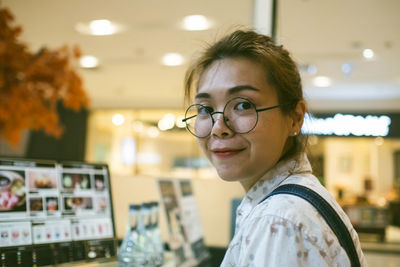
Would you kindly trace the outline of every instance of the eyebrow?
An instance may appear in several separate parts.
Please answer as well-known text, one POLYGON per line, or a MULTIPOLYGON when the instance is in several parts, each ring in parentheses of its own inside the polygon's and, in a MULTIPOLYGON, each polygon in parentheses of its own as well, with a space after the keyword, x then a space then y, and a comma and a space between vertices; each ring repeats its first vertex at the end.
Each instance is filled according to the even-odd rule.
MULTIPOLYGON (((250 85, 240 85, 228 89, 227 95, 233 95, 242 91, 248 90, 253 91, 260 91, 260 90, 250 85)), ((208 93, 198 93, 195 97, 196 99, 203 98, 211 98, 211 95, 208 93)))

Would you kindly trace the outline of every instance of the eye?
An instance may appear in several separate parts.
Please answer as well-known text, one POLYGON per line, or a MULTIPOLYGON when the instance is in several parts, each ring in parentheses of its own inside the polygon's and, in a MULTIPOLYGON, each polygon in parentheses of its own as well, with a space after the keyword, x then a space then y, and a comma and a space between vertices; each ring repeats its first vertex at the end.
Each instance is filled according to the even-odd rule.
POLYGON ((246 101, 242 101, 238 103, 235 106, 235 110, 247 110, 252 109, 253 105, 250 102, 246 101))
POLYGON ((207 115, 212 113, 213 112, 213 108, 208 106, 198 105, 197 108, 197 113, 200 115, 204 115, 208 114, 207 115))

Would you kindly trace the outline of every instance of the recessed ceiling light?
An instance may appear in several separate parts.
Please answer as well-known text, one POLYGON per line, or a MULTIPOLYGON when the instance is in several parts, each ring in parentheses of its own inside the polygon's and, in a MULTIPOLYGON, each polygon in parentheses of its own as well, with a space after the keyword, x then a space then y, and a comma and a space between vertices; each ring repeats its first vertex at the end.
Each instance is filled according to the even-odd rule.
POLYGON ((184 17, 183 21, 182 26, 185 30, 194 31, 198 31, 205 30, 209 29, 212 25, 211 21, 204 16, 202 15, 190 15, 185 17, 184 17))
POLYGON ((353 65, 350 63, 343 63, 341 67, 342 72, 346 74, 350 74, 353 70, 353 65))
POLYGON ((181 54, 177 53, 168 53, 164 55, 162 59, 162 63, 167 66, 178 66, 183 64, 184 60, 183 56, 181 54))
POLYGON ((148 136, 152 138, 155 138, 159 136, 159 131, 157 127, 153 126, 151 127, 149 127, 147 131, 148 136))
POLYGON ((105 19, 101 19, 99 20, 95 20, 91 21, 88 23, 77 23, 75 27, 75 29, 79 32, 83 34, 102 36, 115 34, 122 31, 124 28, 123 26, 115 22, 105 19))
POLYGON ((380 137, 376 137, 374 141, 377 146, 379 146, 383 145, 384 141, 383 137, 379 136, 380 137))
POLYGON ((329 77, 323 76, 318 76, 313 79, 313 84, 318 87, 329 87, 331 84, 331 79, 329 77))
POLYGON ((363 57, 367 59, 372 59, 374 56, 374 51, 371 49, 364 49, 363 52, 363 57))
POLYGON ((87 55, 80 58, 80 66, 83 68, 94 68, 98 67, 99 62, 97 58, 93 56, 89 55, 87 55))
POLYGON ((179 115, 176 120, 176 126, 180 128, 184 128, 186 127, 186 123, 182 121, 185 117, 183 115, 179 115))
POLYGON ((316 74, 318 70, 316 66, 312 64, 309 64, 307 67, 307 73, 311 75, 315 75, 316 74))
POLYGON ((140 133, 144 131, 145 128, 143 123, 140 121, 135 121, 134 123, 133 121, 132 127, 133 131, 138 132, 140 133))
POLYGON ((122 125, 125 121, 125 117, 121 114, 117 113, 118 114, 113 115, 112 120, 113 124, 117 126, 118 126, 122 125))
POLYGON ((163 131, 165 131, 173 128, 175 124, 175 116, 173 114, 169 113, 168 112, 158 123, 158 128, 163 131))
POLYGON ((95 20, 90 22, 89 26, 91 31, 93 35, 111 35, 115 33, 116 32, 116 28, 115 27, 111 21, 104 19, 100 20, 95 20))

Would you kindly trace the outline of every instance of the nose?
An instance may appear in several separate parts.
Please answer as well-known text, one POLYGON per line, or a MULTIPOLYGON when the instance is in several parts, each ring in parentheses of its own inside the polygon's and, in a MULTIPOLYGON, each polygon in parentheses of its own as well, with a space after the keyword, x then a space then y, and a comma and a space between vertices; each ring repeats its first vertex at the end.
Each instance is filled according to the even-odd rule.
POLYGON ((213 125, 211 131, 211 135, 213 135, 222 138, 226 138, 232 136, 234 133, 227 125, 225 120, 227 120, 224 116, 223 112, 215 112, 211 114, 211 115, 213 119, 213 125), (218 116, 215 115, 218 114, 218 116))

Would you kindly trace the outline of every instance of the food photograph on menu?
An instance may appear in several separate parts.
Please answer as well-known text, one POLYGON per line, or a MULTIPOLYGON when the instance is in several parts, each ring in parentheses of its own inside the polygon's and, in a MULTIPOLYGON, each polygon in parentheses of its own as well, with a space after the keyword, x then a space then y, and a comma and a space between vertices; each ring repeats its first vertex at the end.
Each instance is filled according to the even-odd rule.
POLYGON ((104 191, 105 187, 105 179, 104 175, 95 175, 95 187, 96 191, 104 191))
POLYGON ((27 210, 26 203, 26 197, 25 176, 23 171, 13 170, 0 170, 0 212, 23 212, 27 210))
POLYGON ((96 211, 100 213, 104 213, 107 209, 107 201, 106 197, 101 196, 99 197, 94 198, 96 199, 96 211))
POLYGON ((44 211, 43 206, 43 198, 40 196, 32 196, 30 197, 29 198, 29 208, 31 213, 43 212, 44 211))
POLYGON ((45 171, 31 170, 27 172, 28 181, 29 185, 29 190, 32 191, 40 190, 45 189, 57 189, 57 184, 58 186, 57 179, 57 173, 55 172, 49 171, 45 171))
POLYGON ((55 197, 51 196, 52 197, 45 197, 46 209, 46 210, 48 214, 52 214, 58 211, 59 211, 58 198, 59 197, 55 197))
POLYGON ((91 185, 90 176, 89 174, 75 173, 63 173, 62 178, 62 185, 64 189, 74 190, 75 189, 79 189, 86 190, 91 189, 91 185))
POLYGON ((64 199, 64 211, 68 213, 72 213, 84 211, 89 211, 93 210, 93 202, 92 197, 87 197, 69 196, 65 196, 64 199))

